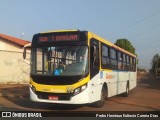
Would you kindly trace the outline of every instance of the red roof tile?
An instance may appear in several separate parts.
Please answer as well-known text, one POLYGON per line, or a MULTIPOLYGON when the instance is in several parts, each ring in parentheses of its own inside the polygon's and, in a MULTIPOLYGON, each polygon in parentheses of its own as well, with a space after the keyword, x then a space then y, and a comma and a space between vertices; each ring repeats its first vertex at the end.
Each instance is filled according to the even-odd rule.
POLYGON ((17 38, 3 34, 0 33, 0 38, 12 43, 22 47, 27 44, 31 42, 29 41, 28 41, 17 38))

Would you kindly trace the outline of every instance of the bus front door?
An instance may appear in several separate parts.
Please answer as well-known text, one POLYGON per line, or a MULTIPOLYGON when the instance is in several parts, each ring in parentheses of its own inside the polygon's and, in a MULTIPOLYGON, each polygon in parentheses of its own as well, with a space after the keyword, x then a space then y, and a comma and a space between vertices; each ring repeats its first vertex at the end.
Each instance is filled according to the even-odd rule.
POLYGON ((99 57, 100 59, 99 54, 99 42, 93 39, 90 44, 91 45, 90 48, 90 81, 91 79, 90 83, 91 87, 90 91, 91 89, 90 94, 90 102, 94 102, 98 100, 100 97, 101 91, 100 76, 99 78, 100 74, 99 76, 100 63, 99 60, 100 62, 99 57))

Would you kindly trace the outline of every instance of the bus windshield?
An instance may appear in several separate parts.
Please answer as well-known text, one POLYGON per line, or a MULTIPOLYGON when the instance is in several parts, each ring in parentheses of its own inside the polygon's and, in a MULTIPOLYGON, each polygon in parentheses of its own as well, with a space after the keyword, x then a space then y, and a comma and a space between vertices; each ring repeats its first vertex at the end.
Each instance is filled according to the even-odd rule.
POLYGON ((31 74, 36 75, 40 75, 57 76, 69 76, 84 75, 88 73, 88 47, 86 46, 50 46, 48 47, 42 47, 32 48, 32 51, 31 74))

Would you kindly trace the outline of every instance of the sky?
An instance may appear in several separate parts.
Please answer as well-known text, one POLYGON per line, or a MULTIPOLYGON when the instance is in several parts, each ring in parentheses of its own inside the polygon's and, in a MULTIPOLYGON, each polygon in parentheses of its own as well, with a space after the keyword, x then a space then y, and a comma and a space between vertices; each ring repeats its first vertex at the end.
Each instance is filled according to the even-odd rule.
POLYGON ((1 33, 20 38, 31 41, 34 34, 50 30, 70 29, 74 29, 85 30, 90 31, 104 38, 113 43, 115 43, 117 39, 124 38, 128 39, 133 45, 136 49, 139 61, 138 66, 145 69, 151 69, 151 60, 156 53, 160 54, 160 0, 0 0, 0 33, 1 33))

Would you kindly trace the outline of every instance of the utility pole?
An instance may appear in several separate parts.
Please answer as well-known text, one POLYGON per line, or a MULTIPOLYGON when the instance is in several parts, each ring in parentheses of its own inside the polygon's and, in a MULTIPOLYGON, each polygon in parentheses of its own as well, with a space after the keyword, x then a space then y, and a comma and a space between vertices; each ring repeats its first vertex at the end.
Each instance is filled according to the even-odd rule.
POLYGON ((22 31, 21 36, 21 40, 23 37, 24 33, 22 31))

